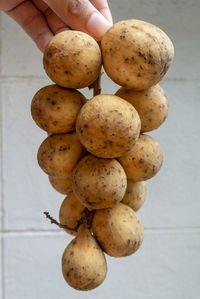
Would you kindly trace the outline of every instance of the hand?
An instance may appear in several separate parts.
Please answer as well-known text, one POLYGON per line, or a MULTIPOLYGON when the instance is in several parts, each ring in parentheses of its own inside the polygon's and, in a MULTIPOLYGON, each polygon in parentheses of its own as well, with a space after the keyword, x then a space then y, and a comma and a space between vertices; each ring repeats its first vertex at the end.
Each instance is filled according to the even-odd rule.
POLYGON ((18 23, 20 24, 25 31, 35 42, 40 50, 43 51, 50 40, 55 34, 64 30, 68 30, 72 29, 85 32, 93 36, 96 40, 100 40, 109 27, 112 25, 112 17, 106 0, 39 0, 28 0, 24 1, 20 0, 0 0, 0 10, 4 11, 18 23))

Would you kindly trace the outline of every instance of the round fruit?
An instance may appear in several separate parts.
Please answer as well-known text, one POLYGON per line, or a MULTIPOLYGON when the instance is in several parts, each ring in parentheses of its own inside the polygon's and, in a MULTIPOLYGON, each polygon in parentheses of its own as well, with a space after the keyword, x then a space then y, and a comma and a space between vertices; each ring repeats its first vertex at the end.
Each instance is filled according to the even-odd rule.
POLYGON ((140 131, 140 120, 137 112, 133 106, 125 100, 113 95, 98 95, 84 105, 80 111, 77 120, 76 127, 76 131, 82 144, 89 152, 98 157, 105 158, 113 158, 121 156, 131 150, 138 138, 140 131))
POLYGON ((52 133, 64 133, 71 132, 75 130, 75 124, 77 116, 82 106, 86 102, 86 98, 79 92, 75 90, 71 89, 65 89, 56 85, 49 85, 39 90, 35 95, 32 101, 31 110, 32 116, 34 120, 39 127, 47 132, 52 133))
MULTIPOLYGON (((85 209, 85 208, 75 196, 72 192, 71 194, 66 197, 62 203, 61 208, 60 206, 59 217, 60 222, 62 225, 66 225, 71 228, 77 227, 76 226, 77 224, 79 220, 80 220, 85 209)), ((71 230, 70 230, 66 228, 65 231, 70 234, 75 235, 77 235, 78 232, 71 230)))
POLYGON ((146 200, 146 187, 145 182, 141 181, 142 182, 135 182, 131 180, 128 180, 127 183, 127 187, 126 192, 121 202, 122 203, 127 205, 133 209, 134 211, 138 211, 146 200))
POLYGON ((140 117, 141 121, 141 132, 146 132, 154 130, 158 128, 165 120, 168 114, 168 103, 166 95, 163 89, 158 84, 148 89, 143 91, 136 91, 124 88, 119 89, 116 94, 118 96, 126 100, 132 104, 137 111, 140 117))
POLYGON ((73 189, 74 193, 81 203, 89 209, 100 209, 109 207, 118 202, 122 200, 126 190, 127 182, 126 175, 122 167, 118 161, 114 159, 104 159, 95 157, 91 155, 88 155, 79 161, 79 163, 75 167, 73 173, 73 189))
POLYGON ((62 261, 62 271, 64 278, 69 285, 74 288, 78 290, 90 290, 95 288, 99 286, 105 279, 107 272, 107 265, 105 257, 103 252, 88 228, 83 225, 80 229, 78 234, 76 238, 70 242, 70 243, 66 248, 63 254, 62 261))
POLYGON ((143 181, 151 178, 156 175, 156 174, 160 169, 162 165, 163 159, 163 152, 161 147, 159 143, 153 138, 147 135, 141 134, 137 142, 131 151, 127 154, 119 158, 119 160, 125 171, 128 179, 130 179, 136 182, 139 181, 143 181))
POLYGON ((115 257, 119 257, 128 256, 134 253, 140 246, 143 240, 143 227, 138 217, 134 211, 129 207, 121 203, 119 203, 110 208, 99 210, 95 212, 92 224, 92 228, 95 235, 98 241, 105 252, 111 256, 115 257))
POLYGON ((49 176, 53 176, 62 178, 66 178, 72 171, 74 167, 78 161, 85 153, 84 149, 80 143, 75 132, 70 134, 57 134, 48 136, 42 143, 39 148, 38 153, 38 162, 43 171, 47 173, 49 176))
POLYGON ((173 44, 167 35, 159 28, 149 23, 139 20, 132 19, 132 20, 121 21, 113 25, 106 33, 103 37, 101 44, 104 68, 109 77, 118 84, 124 87, 137 90, 144 90, 154 85, 160 81, 167 71, 173 59, 174 53, 173 44))
POLYGON ((70 174, 63 178, 58 177, 54 176, 48 176, 50 183, 55 190, 62 194, 66 195, 72 192, 72 173, 70 173, 70 174))
POLYGON ((96 41, 92 37, 85 33, 77 31, 68 30, 60 33, 54 36, 45 49, 43 62, 45 71, 52 81, 61 86, 69 88, 82 88, 90 85, 98 78, 101 66, 101 52, 99 47, 96 41))

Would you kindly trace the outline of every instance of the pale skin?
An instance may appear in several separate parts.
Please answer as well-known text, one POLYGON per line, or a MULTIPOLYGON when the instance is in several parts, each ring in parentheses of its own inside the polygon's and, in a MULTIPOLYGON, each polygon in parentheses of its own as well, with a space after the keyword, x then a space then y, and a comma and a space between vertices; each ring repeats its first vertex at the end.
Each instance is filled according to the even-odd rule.
POLYGON ((107 0, 33 0, 0 0, 0 9, 14 19, 35 42, 40 50, 43 52, 47 44, 55 34, 65 30, 77 30, 85 32, 91 35, 97 40, 101 40, 102 37, 112 24, 112 16, 108 5, 107 0))

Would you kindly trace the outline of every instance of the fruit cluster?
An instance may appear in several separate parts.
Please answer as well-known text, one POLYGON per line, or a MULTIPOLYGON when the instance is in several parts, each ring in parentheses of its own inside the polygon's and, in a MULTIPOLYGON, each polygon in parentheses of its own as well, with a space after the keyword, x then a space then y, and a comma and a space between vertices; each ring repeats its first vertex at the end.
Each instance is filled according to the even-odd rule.
MULTIPOLYGON (((62 259, 62 269, 64 278, 71 287, 80 290, 90 290, 101 284, 105 279, 107 268, 104 252, 113 257, 121 257, 133 254, 140 246, 143 240, 143 226, 136 213, 145 201, 146 195, 145 180, 152 178, 160 169, 163 159, 163 152, 158 142, 153 138, 143 133, 157 129, 166 119, 168 111, 168 101, 162 88, 157 84, 166 73, 172 61, 174 52, 172 43, 166 34, 154 25, 138 20, 127 20, 115 24, 106 32, 99 46, 94 39, 85 33, 76 31, 67 31, 57 34, 50 42, 46 48, 44 55, 44 67, 47 74, 56 84, 47 86, 39 90, 33 98, 31 108, 32 116, 37 125, 48 133, 48 137, 41 144, 38 151, 38 162, 43 171, 48 174, 51 185, 59 192, 67 195, 61 206, 59 215, 60 226, 75 237, 64 251, 62 259), (122 87, 114 95, 108 94, 100 94, 99 84, 102 61, 105 71, 111 79, 122 87), (87 87, 94 87, 94 97, 88 101, 77 89, 87 87)), ((46 217, 52 218, 46 213, 46 217)))

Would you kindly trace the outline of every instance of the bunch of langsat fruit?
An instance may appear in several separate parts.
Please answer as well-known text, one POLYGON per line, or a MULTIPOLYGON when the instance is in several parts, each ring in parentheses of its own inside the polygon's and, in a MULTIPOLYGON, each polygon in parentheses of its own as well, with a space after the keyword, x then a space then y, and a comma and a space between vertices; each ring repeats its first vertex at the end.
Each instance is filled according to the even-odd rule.
POLYGON ((113 257, 122 257, 131 255, 139 248, 143 240, 143 226, 135 211, 139 209, 145 200, 146 194, 145 180, 152 178, 160 169, 163 159, 163 153, 160 145, 155 139, 143 133, 157 129, 166 119, 168 111, 168 101, 162 88, 157 84, 166 73, 173 59, 174 51, 172 43, 168 37, 160 28, 143 21, 133 19, 116 23, 107 31, 99 45, 93 38, 85 33, 76 31, 67 31, 57 34, 47 45, 44 55, 44 67, 47 74, 56 84, 47 86, 39 90, 33 98, 31 108, 32 116, 37 125, 48 133, 48 137, 40 145, 38 153, 38 162, 43 171, 48 174, 51 185, 59 192, 67 195, 61 206, 59 216, 60 224, 45 211, 46 216, 66 231, 75 237, 65 249, 62 259, 62 272, 67 283, 72 287, 78 290, 88 290, 93 289, 100 285, 106 277, 107 267, 104 252, 113 257), (108 94, 100 94, 100 77, 102 61, 106 73, 115 82, 122 87, 114 95, 108 94), (88 101, 77 89, 86 87, 94 87, 94 97, 88 101))

